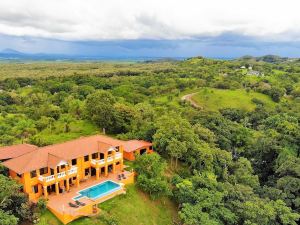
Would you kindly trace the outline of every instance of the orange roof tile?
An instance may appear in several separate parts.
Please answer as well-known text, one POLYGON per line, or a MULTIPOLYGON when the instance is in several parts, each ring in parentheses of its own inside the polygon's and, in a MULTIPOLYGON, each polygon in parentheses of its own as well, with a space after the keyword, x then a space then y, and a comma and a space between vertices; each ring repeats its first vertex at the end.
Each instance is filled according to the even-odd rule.
POLYGON ((51 168, 56 168, 58 165, 62 163, 65 164, 67 163, 66 160, 65 160, 61 158, 56 156, 49 153, 48 154, 48 167, 51 168))
POLYGON ((152 143, 144 141, 138 140, 124 141, 112 138, 107 136, 101 135, 93 135, 95 136, 84 137, 62 143, 58 144, 51 145, 39 148, 35 147, 35 151, 30 151, 26 153, 4 162, 2 164, 12 170, 20 174, 49 166, 50 167, 54 167, 62 161, 66 161, 94 153, 99 152, 103 153, 109 151, 110 147, 124 146, 124 151, 130 152, 140 148, 147 147, 152 145, 152 143))
POLYGON ((109 144, 99 141, 98 142, 98 151, 102 153, 104 153, 110 150, 112 148, 117 146, 113 146, 109 144))
POLYGON ((36 150, 38 147, 34 145, 28 144, 18 144, 16 145, 0 147, 0 160, 2 160, 14 158, 32 151, 36 150))
POLYGON ((124 147, 124 151, 129 152, 130 152, 134 151, 138 149, 147 147, 152 146, 152 143, 146 141, 140 140, 128 140, 130 141, 126 141, 123 145, 124 147))
POLYGON ((47 164, 48 152, 44 151, 37 150, 25 154, 15 158, 9 160, 2 163, 3 165, 19 174, 21 174, 25 172, 29 172, 40 168, 47 167, 47 164))
POLYGON ((97 152, 104 152, 106 147, 108 152, 109 147, 114 147, 123 145, 125 141, 118 140, 107 136, 101 135, 93 135, 95 136, 84 137, 77 139, 58 144, 51 145, 39 148, 34 152, 30 152, 10 160, 3 162, 3 165, 16 172, 20 174, 48 166, 49 158, 49 153, 57 158, 55 159, 52 157, 50 160, 51 167, 60 160, 69 160, 80 157, 97 152), (99 142, 102 143, 100 148, 99 142))

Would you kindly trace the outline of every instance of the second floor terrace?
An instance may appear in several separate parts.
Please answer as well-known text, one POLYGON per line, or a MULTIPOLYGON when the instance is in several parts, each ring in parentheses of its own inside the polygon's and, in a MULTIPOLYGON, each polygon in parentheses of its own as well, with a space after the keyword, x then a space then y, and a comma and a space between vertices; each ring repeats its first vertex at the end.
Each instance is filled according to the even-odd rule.
POLYGON ((113 148, 108 151, 104 153, 99 152, 87 155, 73 159, 69 160, 60 159, 54 156, 49 156, 50 162, 47 167, 32 171, 30 173, 31 178, 37 177, 39 182, 45 185, 47 185, 74 177, 76 177, 79 173, 79 172, 91 167, 97 168, 102 167, 107 167, 115 163, 123 160, 123 156, 122 152, 120 152, 118 148, 113 148))
POLYGON ((59 172, 55 171, 54 169, 50 169, 50 176, 48 173, 45 175, 39 175, 38 178, 39 182, 40 182, 44 184, 48 184, 58 182, 62 180, 64 180, 72 177, 77 176, 78 172, 78 167, 76 166, 72 166, 70 167, 66 166, 66 169, 59 172))
POLYGON ((102 167, 106 165, 111 164, 117 161, 119 161, 123 159, 123 153, 120 152, 115 150, 113 150, 107 154, 100 153, 99 156, 95 155, 92 155, 91 164, 92 166, 97 167, 102 167))

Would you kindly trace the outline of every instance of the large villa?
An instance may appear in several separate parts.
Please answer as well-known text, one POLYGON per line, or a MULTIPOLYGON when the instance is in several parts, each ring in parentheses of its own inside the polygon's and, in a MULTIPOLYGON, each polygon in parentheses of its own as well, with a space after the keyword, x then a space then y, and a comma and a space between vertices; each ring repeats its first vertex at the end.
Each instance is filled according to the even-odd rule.
POLYGON ((123 160, 134 160, 136 154, 152 153, 152 144, 146 141, 136 140, 124 141, 101 135, 93 135, 95 136, 85 137, 63 143, 42 147, 26 144, 22 144, 4 147, 0 147, 0 160, 4 166, 9 169, 9 176, 22 184, 24 193, 26 193, 31 201, 36 202, 41 196, 48 200, 47 206, 65 225, 73 220, 83 216, 90 216, 98 213, 99 211, 97 204, 120 194, 126 193, 124 185, 134 182, 134 175, 132 171, 124 170, 123 160))

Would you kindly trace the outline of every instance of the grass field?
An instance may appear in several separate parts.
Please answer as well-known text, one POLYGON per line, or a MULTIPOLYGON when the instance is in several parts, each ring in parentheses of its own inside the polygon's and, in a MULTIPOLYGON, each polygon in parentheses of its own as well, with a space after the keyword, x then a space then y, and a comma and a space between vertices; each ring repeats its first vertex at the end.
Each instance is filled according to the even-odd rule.
POLYGON ((75 120, 70 123, 70 131, 67 133, 64 132, 64 123, 61 121, 56 121, 54 130, 52 131, 51 132, 49 128, 45 129, 38 134, 38 138, 40 139, 42 143, 48 144, 46 145, 59 143, 78 138, 81 136, 87 136, 99 133, 99 128, 98 128, 94 125, 88 121, 84 120, 75 120))
MULTIPOLYGON (((99 205, 100 209, 102 209, 102 213, 108 217, 112 217, 119 222, 118 225, 171 225, 173 220, 173 219, 177 220, 177 213, 176 206, 168 199, 152 201, 147 195, 140 191, 138 189, 135 185, 131 185, 127 187, 127 191, 126 195, 118 196, 99 205)), ((94 224, 99 225, 108 225, 102 221, 101 218, 96 217, 94 218, 81 218, 69 224, 72 225, 90 225, 94 224)), ((60 225, 63 224, 59 222, 53 214, 48 211, 46 211, 42 216, 40 221, 38 225, 60 225)))
POLYGON ((248 93, 244 90, 228 90, 208 88, 205 88, 196 93, 192 98, 197 104, 207 110, 216 111, 223 108, 234 108, 243 109, 249 111, 254 110, 256 106, 252 101, 253 97, 254 98, 258 99, 263 102, 267 108, 274 108, 276 103, 272 101, 270 97, 266 95, 252 91, 248 93))

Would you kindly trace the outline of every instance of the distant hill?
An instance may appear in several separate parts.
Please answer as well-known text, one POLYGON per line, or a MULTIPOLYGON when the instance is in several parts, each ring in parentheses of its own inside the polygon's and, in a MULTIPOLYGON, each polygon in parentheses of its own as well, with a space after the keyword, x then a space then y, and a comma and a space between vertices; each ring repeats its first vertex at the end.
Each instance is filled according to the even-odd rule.
POLYGON ((8 48, 6 49, 2 49, 4 50, 0 51, 0 60, 62 60, 67 58, 69 58, 63 55, 46 54, 42 53, 32 54, 20 52, 16 50, 8 48))
POLYGON ((10 54, 21 55, 25 53, 22 53, 13 49, 7 48, 5 49, 4 49, 0 52, 3 54, 10 54))
POLYGON ((268 55, 257 57, 249 56, 247 55, 237 59, 238 61, 257 62, 277 63, 292 61, 298 60, 294 58, 282 57, 275 55, 268 55))
POLYGON ((110 57, 98 55, 93 56, 79 55, 68 55, 58 54, 36 53, 37 54, 26 53, 20 52, 16 50, 7 48, 1 51, 0 52, 0 61, 24 61, 28 60, 37 61, 81 61, 89 60, 114 61, 141 61, 145 62, 167 61, 171 61, 183 59, 178 57, 173 58, 161 57, 128 57, 124 56, 116 57, 110 57))

